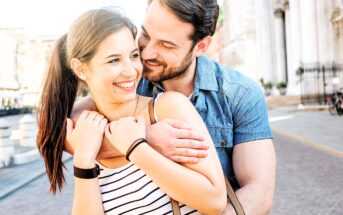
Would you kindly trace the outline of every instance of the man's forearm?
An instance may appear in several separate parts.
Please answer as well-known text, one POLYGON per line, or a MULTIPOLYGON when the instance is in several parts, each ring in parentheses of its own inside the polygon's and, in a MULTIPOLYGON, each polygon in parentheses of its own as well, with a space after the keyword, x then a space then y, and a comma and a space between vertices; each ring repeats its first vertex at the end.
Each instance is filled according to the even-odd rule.
MULTIPOLYGON (((237 198, 238 198, 243 208, 246 215, 265 215, 269 213, 272 207, 272 203, 274 194, 274 186, 272 185, 265 186, 257 183, 253 184, 249 184, 243 187, 236 191, 237 198)), ((229 202, 226 210, 228 215, 235 214, 236 214, 234 208, 229 202)))

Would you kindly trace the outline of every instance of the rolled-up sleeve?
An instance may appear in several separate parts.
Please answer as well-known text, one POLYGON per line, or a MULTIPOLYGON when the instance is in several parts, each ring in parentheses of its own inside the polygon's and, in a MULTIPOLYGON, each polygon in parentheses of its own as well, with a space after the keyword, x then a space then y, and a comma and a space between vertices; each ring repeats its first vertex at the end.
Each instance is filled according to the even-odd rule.
POLYGON ((261 89, 255 82, 251 81, 248 86, 244 89, 240 97, 238 97, 235 103, 233 118, 234 123, 233 134, 233 145, 237 144, 256 140, 273 138, 271 129, 269 124, 267 107, 266 103, 265 98, 261 89))

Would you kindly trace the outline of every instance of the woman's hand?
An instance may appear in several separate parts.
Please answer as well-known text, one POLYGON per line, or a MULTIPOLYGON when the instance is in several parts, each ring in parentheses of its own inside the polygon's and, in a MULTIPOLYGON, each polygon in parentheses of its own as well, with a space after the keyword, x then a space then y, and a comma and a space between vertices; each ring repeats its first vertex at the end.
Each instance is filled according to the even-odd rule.
POLYGON ((74 164, 80 168, 89 168, 94 166, 94 162, 96 158, 100 148, 103 138, 104 130, 107 123, 107 119, 103 116, 96 112, 92 111, 85 110, 81 114, 73 129, 73 123, 71 119, 67 118, 67 141, 73 146, 74 152, 74 164))
POLYGON ((118 149, 124 156, 131 145, 134 141, 140 138, 144 138, 146 137, 146 133, 145 131, 146 127, 144 119, 140 119, 136 120, 135 118, 131 117, 126 117, 112 122, 106 126, 105 133, 107 139, 111 142, 114 147, 118 149))

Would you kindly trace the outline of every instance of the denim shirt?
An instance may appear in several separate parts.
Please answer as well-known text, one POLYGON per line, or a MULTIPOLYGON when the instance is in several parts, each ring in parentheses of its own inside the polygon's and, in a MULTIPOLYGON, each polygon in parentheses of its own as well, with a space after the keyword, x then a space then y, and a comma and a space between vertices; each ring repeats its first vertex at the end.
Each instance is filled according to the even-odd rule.
MULTIPOLYGON (((232 164, 232 152, 234 145, 250 141, 272 138, 272 133, 269 125, 267 108, 264 96, 260 88, 257 83, 236 71, 225 67, 214 61, 210 60, 205 56, 197 57, 196 70, 194 84, 194 89, 191 101, 201 116, 207 127, 214 143, 224 172, 236 190, 239 186, 234 175, 232 164)), ((143 78, 138 87, 138 93, 144 96, 154 97, 159 93, 164 91, 160 84, 149 82, 143 78)))

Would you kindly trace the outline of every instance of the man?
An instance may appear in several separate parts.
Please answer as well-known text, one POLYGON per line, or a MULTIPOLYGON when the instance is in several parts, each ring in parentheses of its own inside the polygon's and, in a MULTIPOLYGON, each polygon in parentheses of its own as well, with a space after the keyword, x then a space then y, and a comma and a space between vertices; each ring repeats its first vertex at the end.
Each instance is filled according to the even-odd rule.
MULTIPOLYGON (((214 142, 225 174, 229 179, 244 209, 246 214, 267 214, 271 208, 275 183, 275 155, 264 96, 256 83, 240 74, 206 58, 203 54, 211 43, 211 37, 215 31, 219 10, 216 0, 150 0, 141 34, 138 41, 144 67, 142 80, 138 89, 138 93, 147 96, 156 96, 159 92, 168 91, 177 91, 189 97, 206 124, 214 142)), ((201 135, 195 133, 182 122, 170 120, 164 120, 150 127, 149 143, 162 154, 176 162, 198 162, 199 158, 206 156, 206 146, 202 145, 201 135), (161 143, 160 135, 167 137, 165 142, 161 143)), ((235 214, 232 205, 228 204, 225 214, 235 214)), ((77 106, 86 107, 85 103, 80 102, 77 106)))

